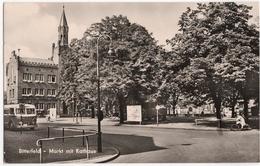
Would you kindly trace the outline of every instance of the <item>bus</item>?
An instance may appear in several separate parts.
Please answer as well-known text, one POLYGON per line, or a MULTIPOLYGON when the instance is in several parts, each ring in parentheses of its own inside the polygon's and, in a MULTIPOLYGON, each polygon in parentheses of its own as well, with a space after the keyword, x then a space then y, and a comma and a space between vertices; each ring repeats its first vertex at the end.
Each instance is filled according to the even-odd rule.
POLYGON ((29 128, 33 130, 37 127, 37 117, 35 109, 35 106, 30 104, 11 104, 9 105, 4 105, 4 127, 7 128, 11 129, 24 128, 29 128))

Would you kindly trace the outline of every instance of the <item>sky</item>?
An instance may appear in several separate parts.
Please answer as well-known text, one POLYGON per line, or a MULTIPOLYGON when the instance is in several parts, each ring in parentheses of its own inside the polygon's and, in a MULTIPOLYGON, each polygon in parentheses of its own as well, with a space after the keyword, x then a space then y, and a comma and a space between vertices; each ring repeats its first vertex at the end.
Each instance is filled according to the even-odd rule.
MULTIPOLYGON (((135 2, 125 3, 121 2, 99 3, 95 2, 59 3, 50 2, 26 3, 9 2, 4 4, 4 63, 7 63, 13 50, 21 49, 20 56, 26 57, 47 58, 51 56, 51 47, 52 43, 57 43, 58 33, 58 27, 63 5, 65 6, 65 11, 69 27, 69 41, 73 38, 81 38, 85 30, 90 27, 91 24, 98 22, 107 16, 119 15, 120 14, 127 16, 130 22, 139 24, 145 27, 155 38, 159 44, 166 45, 166 39, 170 39, 178 32, 178 20, 187 7, 195 8, 197 3, 191 2, 167 2, 161 3, 157 2, 149 3, 145 2, 139 3, 135 2)), ((253 7, 251 14, 255 17, 251 20, 256 21, 257 16, 259 16, 259 9, 258 2, 244 3, 253 7)))

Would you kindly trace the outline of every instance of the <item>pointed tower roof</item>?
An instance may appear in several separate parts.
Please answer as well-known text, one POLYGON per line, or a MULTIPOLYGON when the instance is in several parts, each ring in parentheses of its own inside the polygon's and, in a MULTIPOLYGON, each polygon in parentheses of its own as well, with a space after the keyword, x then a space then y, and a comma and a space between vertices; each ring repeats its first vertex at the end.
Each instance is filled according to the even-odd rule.
POLYGON ((63 10, 60 21, 60 26, 68 26, 65 14, 64 5, 63 6, 63 10))

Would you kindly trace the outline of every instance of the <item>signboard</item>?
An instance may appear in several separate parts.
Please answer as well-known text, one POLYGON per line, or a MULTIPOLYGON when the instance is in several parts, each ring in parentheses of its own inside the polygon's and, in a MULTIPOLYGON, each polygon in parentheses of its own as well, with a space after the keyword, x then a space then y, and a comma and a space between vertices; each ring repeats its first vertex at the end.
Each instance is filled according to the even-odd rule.
POLYGON ((47 117, 48 117, 48 121, 56 121, 57 113, 56 109, 55 108, 51 108, 48 110, 49 114, 47 117))
POLYGON ((127 108, 127 121, 132 121, 141 122, 142 120, 142 110, 141 105, 128 105, 127 108))

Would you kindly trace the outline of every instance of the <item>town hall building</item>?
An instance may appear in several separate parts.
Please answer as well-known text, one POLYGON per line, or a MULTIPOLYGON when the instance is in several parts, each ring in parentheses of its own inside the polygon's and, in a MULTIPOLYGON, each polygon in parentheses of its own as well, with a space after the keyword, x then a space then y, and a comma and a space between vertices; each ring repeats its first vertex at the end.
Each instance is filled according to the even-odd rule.
POLYGON ((52 53, 49 59, 32 58, 28 58, 20 55, 20 50, 16 51, 12 51, 10 59, 6 67, 7 97, 7 104, 15 104, 20 103, 31 104, 35 105, 37 113, 44 116, 49 108, 56 108, 58 114, 68 114, 67 109, 63 109, 65 108, 64 104, 58 100, 57 95, 59 89, 60 77, 60 71, 62 67, 62 53, 69 48, 68 37, 69 28, 67 22, 65 14, 64 7, 63 9, 58 28, 58 39, 57 44, 53 43, 52 46, 52 53))

